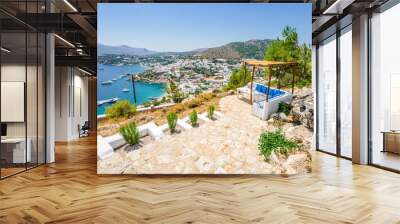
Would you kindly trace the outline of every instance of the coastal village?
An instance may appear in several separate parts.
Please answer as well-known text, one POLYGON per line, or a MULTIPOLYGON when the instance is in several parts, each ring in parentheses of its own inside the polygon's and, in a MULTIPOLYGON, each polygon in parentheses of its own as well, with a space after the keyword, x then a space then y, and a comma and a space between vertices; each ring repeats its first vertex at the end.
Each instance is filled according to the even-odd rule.
MULTIPOLYGON (((198 56, 181 56, 177 55, 155 56, 147 56, 145 57, 133 56, 109 55, 107 56, 101 57, 100 62, 117 66, 131 65, 138 64, 145 68, 144 72, 135 75, 135 80, 152 83, 167 83, 171 80, 178 83, 178 87, 182 93, 189 95, 200 94, 198 93, 219 89, 227 83, 233 70, 240 68, 240 60, 232 59, 209 59, 198 56)), ((107 80, 104 84, 111 84, 113 80, 107 80)))

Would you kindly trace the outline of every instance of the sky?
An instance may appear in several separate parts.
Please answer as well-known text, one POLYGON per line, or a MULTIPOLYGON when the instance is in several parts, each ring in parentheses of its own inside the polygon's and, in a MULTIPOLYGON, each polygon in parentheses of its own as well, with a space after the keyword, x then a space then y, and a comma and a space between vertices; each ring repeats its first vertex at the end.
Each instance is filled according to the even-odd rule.
POLYGON ((311 44, 311 25, 312 21, 311 4, 292 4, 284 3, 280 4, 250 3, 230 3, 170 4, 144 3, 140 4, 124 3, 99 3, 98 8, 98 43, 114 46, 127 45, 132 47, 143 48, 160 52, 171 51, 189 51, 194 49, 215 47, 236 41, 244 41, 252 39, 275 39, 279 37, 284 26, 288 25, 296 28, 299 35, 299 42, 311 44))

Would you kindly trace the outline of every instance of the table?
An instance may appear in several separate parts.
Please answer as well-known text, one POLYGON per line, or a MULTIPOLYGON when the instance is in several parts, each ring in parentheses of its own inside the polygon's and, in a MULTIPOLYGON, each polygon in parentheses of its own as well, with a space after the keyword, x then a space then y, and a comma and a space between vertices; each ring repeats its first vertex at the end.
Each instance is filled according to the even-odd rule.
POLYGON ((389 152, 393 153, 400 154, 400 131, 384 131, 380 132, 383 134, 383 148, 382 152, 389 152))

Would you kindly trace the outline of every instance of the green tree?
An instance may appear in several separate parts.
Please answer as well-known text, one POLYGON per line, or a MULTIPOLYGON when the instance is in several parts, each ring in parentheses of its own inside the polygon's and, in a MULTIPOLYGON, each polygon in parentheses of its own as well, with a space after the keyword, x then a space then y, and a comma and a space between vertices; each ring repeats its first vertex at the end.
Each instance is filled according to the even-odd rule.
POLYGON ((225 87, 226 90, 236 89, 236 88, 244 86, 251 81, 251 72, 247 70, 246 70, 244 65, 242 65, 239 70, 234 70, 231 75, 226 86, 225 87))
MULTIPOLYGON (((265 60, 275 61, 292 62, 297 62, 298 66, 294 69, 287 67, 278 67, 273 69, 274 76, 277 80, 277 87, 280 88, 283 86, 286 86, 292 82, 292 75, 295 71, 297 85, 303 86, 311 84, 311 48, 306 44, 299 45, 298 40, 298 35, 296 29, 287 25, 282 32, 282 39, 278 39, 270 43, 266 49, 265 60)), ((269 72, 267 68, 265 73, 267 76, 269 72)))
POLYGON ((304 43, 299 48, 299 56, 300 56, 298 61, 299 65, 298 67, 299 69, 299 74, 300 78, 299 83, 300 86, 307 86, 311 85, 312 76, 311 72, 312 68, 312 61, 311 63, 312 52, 310 46, 304 43))
MULTIPOLYGON (((285 44, 283 40, 278 39, 273 41, 272 41, 268 47, 267 47, 265 56, 265 60, 270 61, 288 61, 289 56, 287 51, 285 47, 285 44)), ((281 81, 287 73, 287 69, 283 67, 277 67, 273 69, 273 72, 274 76, 277 80, 277 87, 281 89, 281 81)), ((267 69, 265 71, 267 77, 269 74, 269 70, 267 69)))

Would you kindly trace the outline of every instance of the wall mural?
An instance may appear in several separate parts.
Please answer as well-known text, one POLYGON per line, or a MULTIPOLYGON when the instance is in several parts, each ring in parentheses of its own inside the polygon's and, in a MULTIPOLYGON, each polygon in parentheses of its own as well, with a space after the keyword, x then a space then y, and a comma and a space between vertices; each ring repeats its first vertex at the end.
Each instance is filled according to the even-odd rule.
POLYGON ((311 4, 105 4, 98 4, 98 84, 97 106, 98 124, 97 149, 99 174, 295 174, 311 171, 311 147, 314 124, 313 97, 311 86, 311 4))

